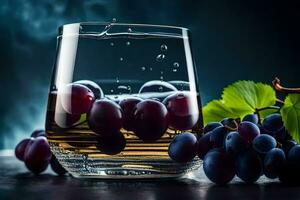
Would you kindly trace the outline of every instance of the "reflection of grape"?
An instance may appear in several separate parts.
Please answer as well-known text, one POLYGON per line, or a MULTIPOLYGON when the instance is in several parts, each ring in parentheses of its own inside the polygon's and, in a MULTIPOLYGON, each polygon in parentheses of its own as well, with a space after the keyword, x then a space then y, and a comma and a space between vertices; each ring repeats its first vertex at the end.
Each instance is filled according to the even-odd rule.
POLYGON ((192 97, 187 93, 181 92, 170 95, 163 102, 166 106, 168 110, 169 114, 170 126, 171 127, 178 130, 187 130, 193 128, 196 123, 197 123, 199 116, 197 108, 193 107, 194 103, 192 97))
POLYGON ((155 100, 151 100, 149 99, 141 102, 136 105, 136 108, 134 112, 134 118, 135 124, 134 131, 137 136, 144 141, 148 142, 152 142, 159 139, 164 134, 167 129, 168 125, 168 112, 165 106, 161 103, 155 100))
POLYGON ((137 97, 128 97, 130 98, 126 98, 120 101, 119 104, 122 109, 123 113, 124 125, 123 125, 125 129, 130 131, 133 130, 134 126, 134 118, 133 113, 134 115, 134 109, 136 105, 137 104, 142 101, 142 99, 137 97))
POLYGON ((106 99, 102 99, 100 100, 96 100, 92 106, 92 107, 87 115, 88 123, 89 127, 96 133, 103 135, 108 135, 121 129, 123 123, 122 116, 122 111, 120 106, 114 102, 106 99))
POLYGON ((67 113, 71 114, 80 114, 88 112, 92 105, 95 98, 93 93, 88 87, 78 84, 68 84, 68 85, 64 87, 60 93, 60 98, 62 106, 67 113))
POLYGON ((219 151, 213 150, 208 152, 204 158, 203 165, 203 169, 207 177, 213 182, 217 184, 225 184, 232 180, 235 174, 234 160, 233 159, 230 155, 223 151, 219 151))
POLYGON ((102 152, 109 155, 114 155, 119 153, 124 149, 126 145, 126 141, 125 138, 121 132, 115 132, 109 136, 99 137, 97 141, 96 147, 102 152))
POLYGON ((58 161, 56 157, 53 155, 52 156, 50 163, 51 169, 57 174, 61 176, 67 173, 67 172, 61 165, 58 161))
POLYGON ((185 162, 192 161, 195 156, 196 156, 197 152, 197 139, 192 133, 186 132, 178 135, 173 139, 169 146, 168 152, 171 159, 178 162, 185 162))
POLYGON ((50 162, 51 156, 52 155, 50 149, 49 145, 46 138, 42 136, 38 137, 33 140, 30 140, 28 144, 27 145, 24 155, 24 161, 27 168, 31 171, 36 174, 38 174, 45 170, 50 162))
POLYGON ((89 88, 93 93, 95 98, 98 99, 103 98, 104 96, 104 94, 102 90, 98 84, 92 81, 88 80, 82 80, 74 82, 74 84, 80 84, 85 86, 89 88))

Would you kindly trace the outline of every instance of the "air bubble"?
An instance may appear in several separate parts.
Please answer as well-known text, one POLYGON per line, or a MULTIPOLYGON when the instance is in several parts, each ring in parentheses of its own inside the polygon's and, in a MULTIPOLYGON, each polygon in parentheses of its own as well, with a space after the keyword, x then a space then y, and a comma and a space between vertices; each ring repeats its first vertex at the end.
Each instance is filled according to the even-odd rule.
POLYGON ((109 91, 112 93, 115 91, 112 89, 109 91))
POLYGON ((114 17, 112 20, 112 23, 116 23, 117 21, 116 17, 115 19, 114 17))
POLYGON ((126 43, 127 47, 128 46, 131 44, 128 40, 126 43))
POLYGON ((110 46, 114 46, 114 43, 112 42, 111 41, 110 46))
POLYGON ((165 73, 163 72, 162 70, 160 73, 161 75, 165 73))
POLYGON ((165 50, 166 52, 168 48, 167 45, 163 44, 161 46, 161 51, 165 52, 165 50))
POLYGON ((176 72, 177 72, 177 69, 174 69, 171 71, 176 72))
POLYGON ((132 32, 132 29, 130 28, 127 29, 128 32, 132 32))
POLYGON ((165 78, 162 76, 160 76, 160 80, 163 80, 165 78))
POLYGON ((163 91, 163 87, 161 86, 160 85, 158 89, 161 93, 163 91))
POLYGON ((118 84, 120 82, 117 76, 116 81, 118 84))
POLYGON ((173 65, 173 67, 178 68, 180 66, 178 62, 174 62, 173 65))
POLYGON ((123 61, 124 60, 123 57, 120 57, 120 61, 123 61))
POLYGON ((141 70, 144 71, 146 70, 146 67, 141 67, 141 70))
POLYGON ((156 57, 156 61, 161 62, 165 59, 165 55, 164 54, 160 54, 156 57))
POLYGON ((151 67, 148 69, 151 71, 154 69, 151 67))

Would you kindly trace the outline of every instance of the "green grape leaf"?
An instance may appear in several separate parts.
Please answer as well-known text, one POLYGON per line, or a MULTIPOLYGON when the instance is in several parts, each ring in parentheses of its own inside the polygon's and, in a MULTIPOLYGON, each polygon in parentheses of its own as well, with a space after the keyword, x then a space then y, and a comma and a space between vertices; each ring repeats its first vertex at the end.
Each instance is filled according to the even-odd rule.
MULTIPOLYGON (((203 109, 204 120, 204 124, 213 121, 218 121, 226 117, 244 117, 246 114, 253 113, 258 109, 267 107, 272 106, 276 103, 276 94, 273 88, 266 84, 260 83, 256 83, 252 81, 238 81, 224 88, 221 100, 215 100, 207 104, 203 109)), ((266 114, 270 114, 270 112, 260 112, 262 119, 266 114)))
POLYGON ((289 133, 293 138, 295 140, 299 143, 300 141, 300 94, 289 94, 286 98, 284 102, 284 106, 281 109, 281 113, 284 124, 289 133))
POLYGON ((232 118, 236 118, 245 113, 241 113, 233 112, 233 110, 227 107, 223 100, 214 100, 210 102, 203 108, 203 117, 204 123, 205 125, 210 122, 215 121, 220 121, 225 118, 227 117, 232 118))

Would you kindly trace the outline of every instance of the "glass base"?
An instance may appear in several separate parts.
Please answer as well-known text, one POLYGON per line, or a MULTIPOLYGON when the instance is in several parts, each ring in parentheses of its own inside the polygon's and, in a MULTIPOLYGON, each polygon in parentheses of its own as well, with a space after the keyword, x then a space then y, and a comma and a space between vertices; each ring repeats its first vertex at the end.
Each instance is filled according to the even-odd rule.
POLYGON ((150 179, 173 178, 178 178, 192 171, 198 169, 202 165, 202 161, 196 157, 193 161, 185 163, 177 163, 169 159, 146 159, 142 158, 138 159, 114 158, 95 158, 90 156, 63 151, 57 146, 51 144, 51 149, 54 154, 67 171, 73 176, 77 178, 86 178, 109 179, 150 179))

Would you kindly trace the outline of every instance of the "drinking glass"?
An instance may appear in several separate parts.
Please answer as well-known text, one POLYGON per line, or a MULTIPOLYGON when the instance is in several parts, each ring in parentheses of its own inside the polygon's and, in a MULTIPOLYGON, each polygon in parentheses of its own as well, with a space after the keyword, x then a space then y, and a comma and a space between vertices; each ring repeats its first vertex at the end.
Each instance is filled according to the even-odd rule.
POLYGON ((185 161, 171 158, 169 148, 171 141, 176 146, 174 138, 184 133, 188 132, 199 138, 203 126, 201 104, 196 70, 191 51, 190 31, 186 28, 167 26, 140 24, 106 23, 81 23, 69 24, 59 27, 56 55, 49 94, 46 122, 47 137, 53 153, 64 168, 74 177, 119 179, 124 178, 166 178, 179 177, 196 169, 201 166, 202 162, 197 156, 185 161))

